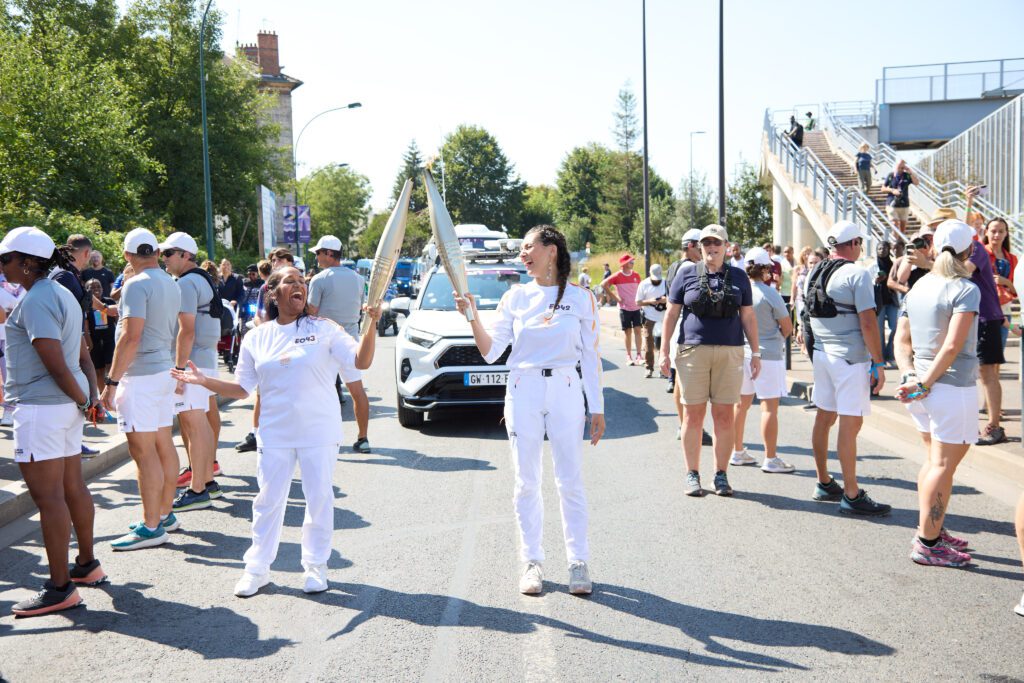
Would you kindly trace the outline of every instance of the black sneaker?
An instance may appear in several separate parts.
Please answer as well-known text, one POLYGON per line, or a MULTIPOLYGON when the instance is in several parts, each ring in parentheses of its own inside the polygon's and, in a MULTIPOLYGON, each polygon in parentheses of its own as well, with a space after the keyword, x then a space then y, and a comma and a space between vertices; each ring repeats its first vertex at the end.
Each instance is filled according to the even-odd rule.
POLYGON ((674 391, 674 383, 671 382, 667 384, 666 393, 673 393, 674 391))
POLYGON ((366 454, 372 453, 368 438, 364 437, 361 437, 353 444, 352 449, 354 452, 366 454))
POLYGON ((713 438, 706 430, 702 430, 702 446, 709 446, 713 445, 713 438))
POLYGON ((686 477, 686 483, 685 494, 689 496, 699 497, 704 495, 704 492, 701 486, 699 473, 696 471, 688 471, 686 477))
POLYGON ((223 492, 219 484, 215 481, 211 481, 206 484, 206 490, 209 495, 210 499, 217 499, 222 498, 223 492))
POLYGON ((996 426, 994 427, 987 427, 984 434, 978 438, 976 445, 983 446, 993 445, 1003 443, 1007 441, 1005 431, 1002 427, 996 426))
POLYGON ((15 604, 11 609, 12 613, 17 617, 29 617, 42 615, 76 607, 82 602, 74 583, 70 582, 63 590, 59 590, 51 581, 47 580, 42 590, 33 597, 15 604))
POLYGON ((99 561, 95 559, 85 565, 79 564, 77 557, 70 571, 70 575, 71 581, 75 584, 89 586, 96 586, 106 582, 107 578, 105 573, 102 569, 99 561))
POLYGON ((209 492, 206 490, 200 493, 195 492, 190 488, 182 490, 172 505, 172 512, 180 512, 203 509, 210 507, 212 503, 209 492))
POLYGON ((854 499, 850 499, 844 494, 840 503, 839 510, 841 513, 865 516, 883 516, 888 515, 891 511, 891 506, 886 504, 880 504, 873 501, 864 490, 861 490, 858 496, 854 499))
POLYGON ((733 495, 733 490, 729 484, 726 472, 721 470, 716 472, 714 479, 715 495, 726 497, 733 495))
POLYGON ((238 452, 251 452, 257 449, 256 439, 253 433, 249 433, 242 442, 236 445, 235 450, 238 452))
POLYGON ((829 482, 824 485, 819 482, 816 483, 815 491, 812 497, 814 501, 825 502, 837 502, 843 497, 844 493, 843 488, 836 482, 834 478, 830 478, 829 482))

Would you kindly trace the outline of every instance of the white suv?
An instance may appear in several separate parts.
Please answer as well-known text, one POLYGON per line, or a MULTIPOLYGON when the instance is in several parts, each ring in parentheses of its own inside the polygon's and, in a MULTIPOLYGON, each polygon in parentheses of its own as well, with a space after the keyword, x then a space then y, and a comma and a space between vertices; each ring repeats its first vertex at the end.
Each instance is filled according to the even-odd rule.
MULTIPOLYGON (((504 364, 510 352, 509 347, 493 366, 486 363, 476 347, 469 323, 456 309, 450 281, 442 266, 438 265, 426 272, 418 300, 401 297, 390 301, 391 311, 408 316, 397 339, 395 354, 398 418, 402 427, 413 428, 422 425, 426 412, 445 408, 504 404, 508 369, 504 364)), ((510 288, 530 281, 524 266, 517 260, 506 262, 472 262, 466 265, 470 292, 475 296, 480 317, 485 326, 494 318, 500 297, 510 288)))

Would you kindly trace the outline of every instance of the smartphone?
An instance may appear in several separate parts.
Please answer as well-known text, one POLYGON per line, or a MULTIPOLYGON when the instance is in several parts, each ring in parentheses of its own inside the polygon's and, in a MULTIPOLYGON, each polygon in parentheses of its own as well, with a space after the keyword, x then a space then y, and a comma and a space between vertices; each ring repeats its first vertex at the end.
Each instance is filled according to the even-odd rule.
POLYGON ((986 197, 988 194, 988 189, 987 185, 983 185, 979 186, 978 196, 982 197, 986 197))

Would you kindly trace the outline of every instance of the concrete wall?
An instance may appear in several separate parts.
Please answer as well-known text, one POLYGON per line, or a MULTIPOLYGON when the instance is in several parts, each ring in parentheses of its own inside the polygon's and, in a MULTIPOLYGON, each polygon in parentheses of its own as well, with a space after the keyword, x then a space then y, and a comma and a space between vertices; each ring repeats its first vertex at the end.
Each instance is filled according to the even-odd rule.
POLYGON ((878 140, 892 145, 921 146, 948 141, 1007 103, 1012 98, 994 98, 988 99, 954 100, 890 104, 879 105, 878 140))

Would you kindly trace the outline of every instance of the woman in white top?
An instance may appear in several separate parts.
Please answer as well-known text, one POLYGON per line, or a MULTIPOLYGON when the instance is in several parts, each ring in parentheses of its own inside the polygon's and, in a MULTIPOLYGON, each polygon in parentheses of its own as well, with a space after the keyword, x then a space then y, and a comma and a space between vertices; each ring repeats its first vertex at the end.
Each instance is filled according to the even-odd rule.
POLYGON ((752 351, 745 346, 740 402, 735 406, 734 421, 734 448, 730 461, 730 465, 753 465, 757 462, 746 450, 743 443, 745 420, 756 393, 761 405, 761 434, 764 445, 765 457, 761 469, 769 473, 793 473, 795 468, 777 456, 779 399, 787 394, 784 347, 793 330, 789 311, 779 291, 772 286, 772 259, 764 248, 754 247, 745 254, 745 269, 751 282, 753 307, 758 326, 759 351, 761 355, 761 369, 756 379, 751 379, 750 361, 752 351))
MULTIPOLYGON (((498 317, 491 330, 485 330, 477 314, 471 324, 476 343, 486 362, 494 363, 511 343, 505 414, 515 470, 514 504, 520 533, 520 556, 525 566, 518 588, 525 594, 539 594, 543 588, 543 503, 541 495, 542 450, 545 433, 551 444, 570 577, 569 592, 588 595, 593 590, 588 568, 587 507, 581 475, 582 446, 587 406, 591 414, 591 445, 597 444, 605 429, 599 346, 599 325, 596 300, 589 291, 567 284, 571 259, 563 235, 551 226, 538 226, 527 232, 519 255, 533 281, 509 290, 498 305, 498 317)), ((471 294, 455 298, 460 313, 476 305, 471 294)))
MULTIPOLYGON (((177 380, 200 385, 222 396, 243 399, 258 388, 261 404, 260 419, 256 434, 258 447, 257 474, 259 492, 253 502, 252 545, 244 556, 245 571, 235 588, 235 596, 250 597, 269 582, 269 569, 277 553, 292 476, 297 461, 301 471, 306 510, 302 533, 302 563, 307 594, 327 590, 326 568, 334 525, 332 474, 343 435, 334 382, 340 371, 367 370, 373 361, 376 325, 371 323, 359 344, 333 321, 306 314, 307 288, 301 273, 291 266, 277 270, 267 281, 267 290, 278 314, 248 333, 242 341, 235 382, 206 377, 189 361, 187 371, 170 371, 177 380)), ((375 323, 380 317, 380 307, 364 308, 375 323)))
POLYGON ((980 290, 970 279, 967 263, 973 248, 984 248, 975 241, 973 228, 958 220, 946 220, 935 231, 933 242, 937 257, 931 270, 906 294, 897 327, 895 353, 902 377, 896 396, 907 407, 928 450, 928 456, 918 476, 919 524, 911 549, 911 559, 922 565, 961 567, 971 562, 971 555, 961 551, 969 545, 967 541, 950 535, 943 526, 956 468, 978 437, 978 395, 977 318, 981 297, 980 290))

